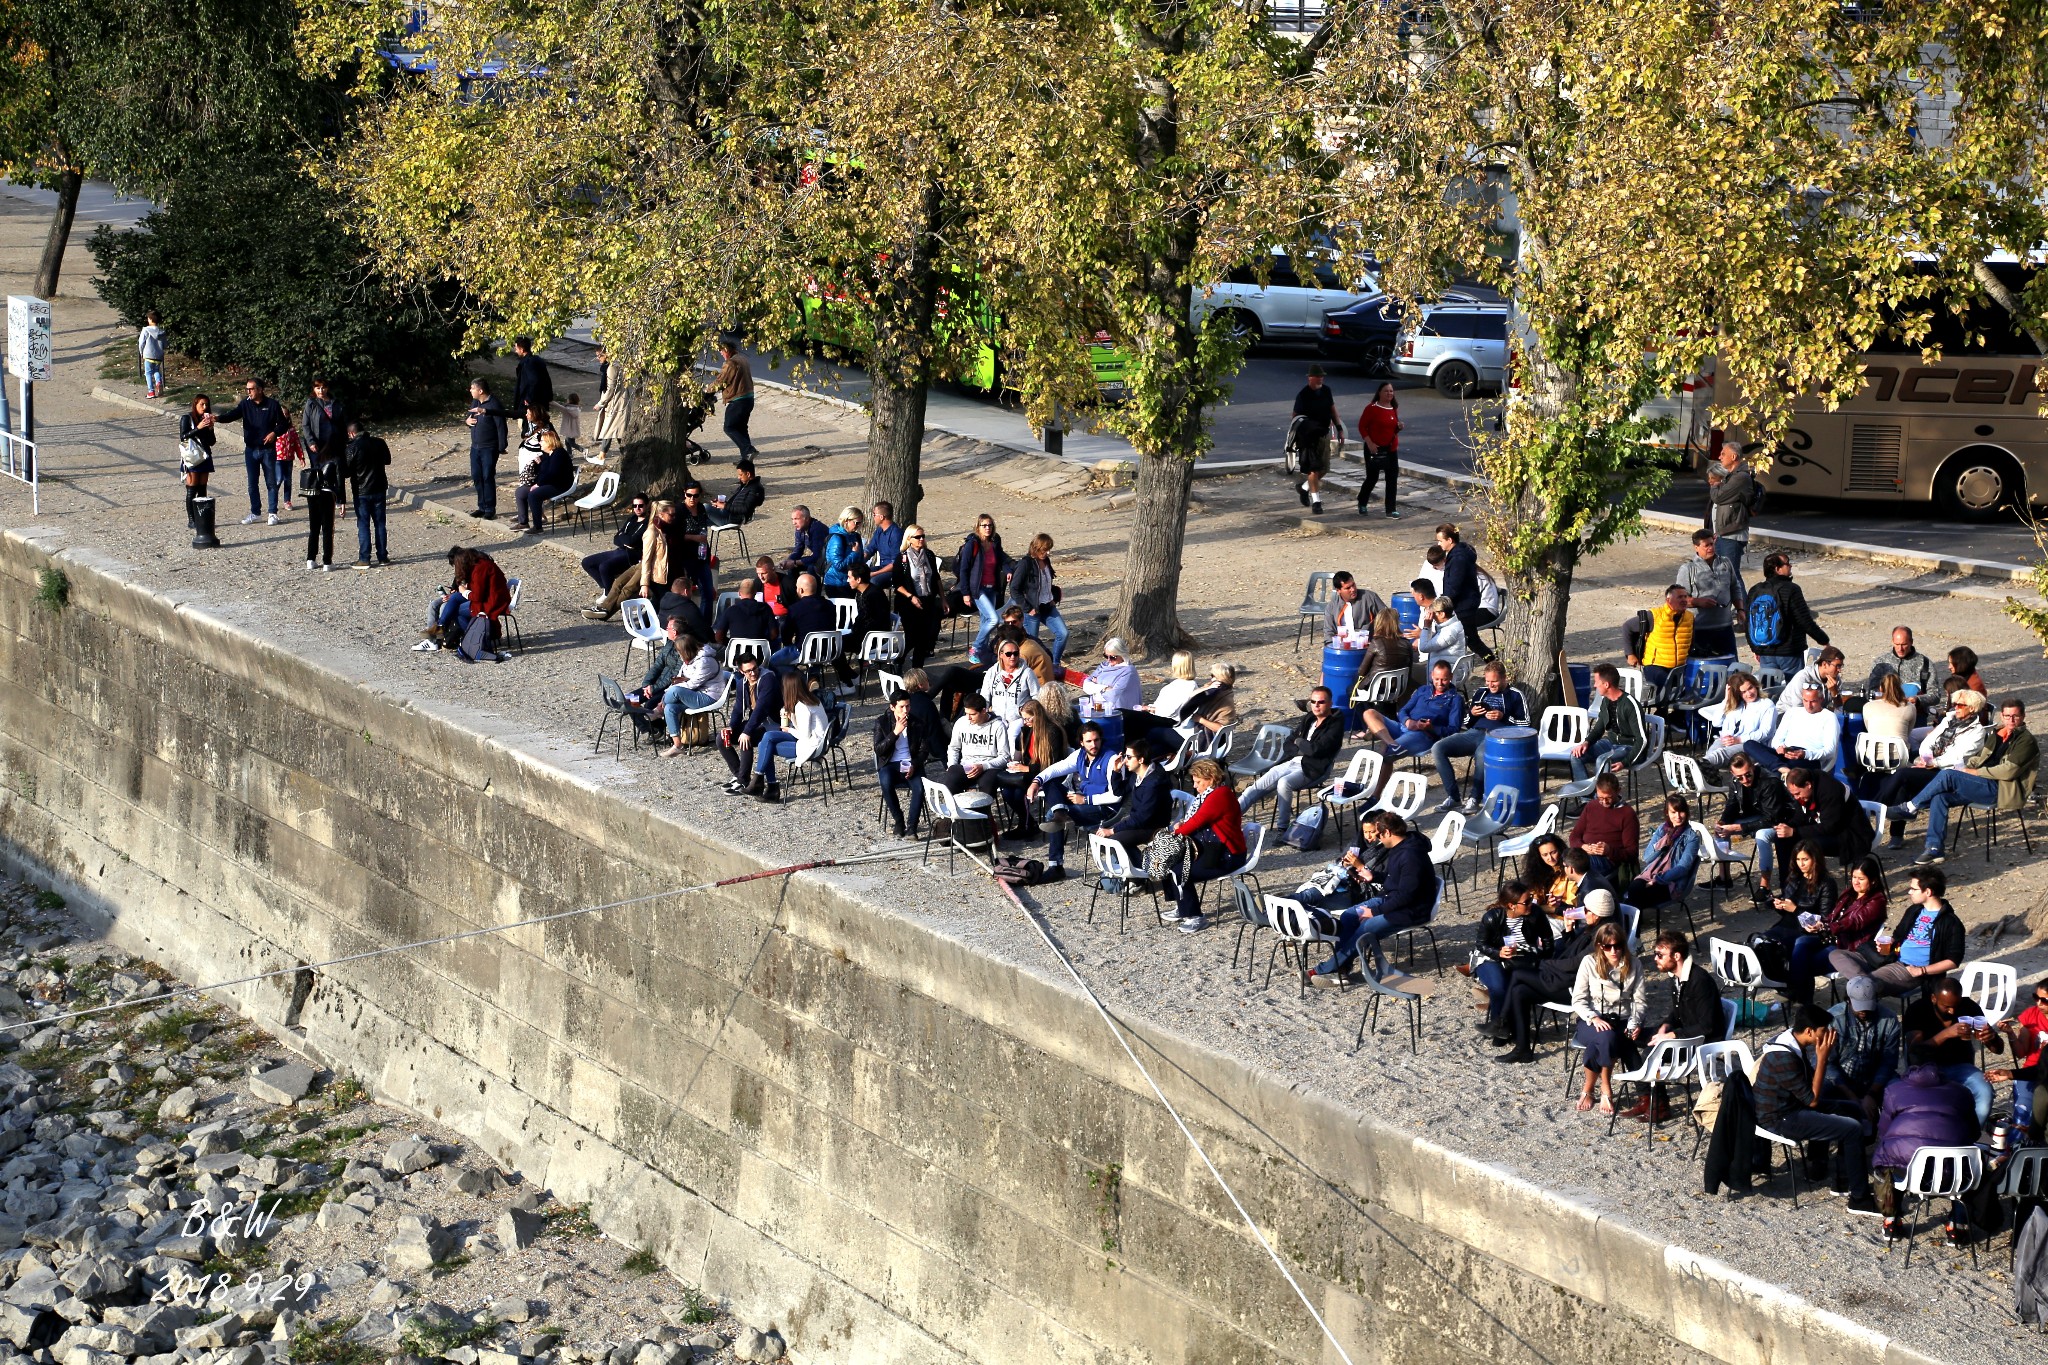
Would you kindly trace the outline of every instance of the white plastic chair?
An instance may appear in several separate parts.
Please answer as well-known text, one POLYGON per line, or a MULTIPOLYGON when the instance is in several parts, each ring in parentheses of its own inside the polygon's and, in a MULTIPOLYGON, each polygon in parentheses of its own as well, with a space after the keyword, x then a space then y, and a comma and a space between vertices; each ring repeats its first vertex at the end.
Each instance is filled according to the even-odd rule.
POLYGON ((1524 857, 1541 837, 1556 833, 1561 817, 1561 806, 1555 802, 1547 805, 1539 819, 1526 832, 1501 841, 1495 848, 1495 860, 1497 866, 1512 859, 1524 857))
MULTIPOLYGON (((1706 1041, 1700 1036, 1664 1040, 1655 1043, 1640 1064, 1632 1070, 1616 1070, 1611 1073, 1611 1081, 1616 1086, 1627 1084, 1646 1089, 1659 1084, 1669 1085, 1689 1082, 1693 1074, 1698 1052, 1706 1041)), ((1646 1142, 1653 1141, 1657 1118, 1653 1103, 1645 1124, 1646 1142)), ((1610 1119, 1609 1136, 1613 1135, 1622 1107, 1618 1103, 1610 1119)))
POLYGON ((518 577, 507 577, 508 595, 507 605, 501 616, 500 645, 505 644, 505 633, 502 627, 508 627, 513 648, 519 652, 523 652, 523 640, 516 614, 522 600, 523 579, 518 577))
POLYGON ((1652 691, 1648 685, 1643 669, 1623 666, 1616 669, 1622 691, 1647 707, 1652 699, 1652 691))
POLYGON ((1408 690, 1409 675, 1407 670, 1380 670, 1367 678, 1361 677, 1354 685, 1350 705, 1354 714, 1365 708, 1378 710, 1385 714, 1400 703, 1408 690))
POLYGON ((1569 762, 1574 748, 1584 743, 1590 720, 1583 709, 1555 706, 1545 708, 1540 718, 1538 762, 1569 762))
POLYGON ((621 670, 625 674, 629 674, 633 654, 636 649, 644 649, 651 654, 657 652, 666 640, 666 633, 657 616, 654 605, 647 598, 629 598, 620 605, 623 627, 629 638, 621 670))
POLYGON ((728 666, 736 668, 743 659, 752 657, 765 666, 772 650, 768 640, 750 637, 730 637, 725 645, 725 656, 728 666))
POLYGON ((1354 753, 1343 777, 1325 788, 1321 798, 1327 810, 1326 823, 1333 821, 1336 815, 1368 800, 1378 787, 1384 758, 1376 748, 1362 748, 1354 753))
POLYGON ((1462 892, 1453 871, 1454 862, 1463 845, 1466 826, 1466 816, 1456 810, 1445 814, 1430 836, 1430 862, 1438 869, 1440 884, 1448 881, 1458 908, 1462 911, 1462 892))
POLYGON ((1184 823, 1199 802, 1199 798, 1194 792, 1176 788, 1169 788, 1168 796, 1173 809, 1173 823, 1177 825, 1184 823))
POLYGON ((1687 797, 1689 803, 1693 805, 1695 816, 1700 814, 1699 807, 1707 796, 1724 796, 1728 788, 1708 783, 1700 765, 1694 758, 1665 751, 1660 755, 1665 786, 1672 791, 1687 797))
POLYGON ((881 693, 882 700, 885 705, 892 703, 895 697, 904 690, 904 675, 883 670, 877 668, 876 673, 881 693))
POLYGON ((1468 651, 1458 656, 1452 663, 1452 677, 1453 685, 1462 688, 1482 660, 1480 655, 1468 651))
MULTIPOLYGON (((1694 1080, 1697 1085, 1722 1084, 1738 1069, 1746 1074, 1753 1070, 1754 1060, 1747 1044, 1739 1040, 1731 1040, 1705 1043, 1696 1050, 1694 1080)), ((1695 1127, 1695 1143, 1692 1156, 1697 1158, 1699 1148, 1709 1136, 1705 1125, 1701 1121, 1695 1104, 1692 1116, 1695 1127)), ((1724 1017, 1727 1021, 1726 1032, 1734 1032, 1734 1002, 1723 1000, 1724 1017)))
POLYGON ((797 664, 799 668, 814 671, 834 662, 840 657, 843 638, 837 631, 815 631, 805 635, 801 643, 797 664))
MULTIPOLYGON (((856 681, 856 700, 862 696, 867 675, 871 671, 881 675, 881 664, 899 664, 907 650, 907 637, 905 632, 898 630, 867 632, 860 642, 858 656, 861 665, 856 681)), ((885 687, 883 693, 885 701, 891 696, 885 687)))
POLYGON ((975 805, 952 792, 942 783, 928 777, 921 777, 927 810, 933 819, 925 841, 923 861, 928 862, 939 819, 949 821, 948 850, 948 868, 950 873, 957 853, 966 849, 970 841, 962 836, 971 828, 978 828, 980 837, 971 841, 984 846, 992 844, 992 825, 987 795, 978 792, 967 795, 980 799, 975 805))
POLYGON ((682 714, 687 718, 703 715, 715 715, 724 709, 728 702, 734 675, 729 670, 721 675, 720 683, 715 693, 705 705, 685 708, 682 714))
POLYGON ((1964 963, 1956 974, 1964 997, 1976 1001, 1988 1021, 1995 1025, 2010 1015, 2018 994, 2017 971, 2013 966, 1998 962, 1981 961, 1964 963))
POLYGON ((1497 861, 1500 836, 1511 827, 1510 814, 1518 808, 1522 795, 1517 788, 1501 786, 1488 793, 1480 812, 1466 817, 1461 835, 1462 843, 1474 851, 1474 883, 1478 886, 1481 860, 1476 855, 1491 848, 1497 861))
MULTIPOLYGON (((1977 1187, 1983 1177, 1983 1148, 1971 1145, 1959 1147, 1924 1146, 1915 1150, 1905 1174, 1894 1182, 1894 1189, 1902 1195, 1901 1209, 1909 1208, 1912 1200, 1918 1199, 1923 1211, 1934 1197, 1948 1198, 1967 1215, 1967 1208, 1961 1197, 1977 1187)), ((1909 1218, 1905 1266, 1909 1266, 1917 1224, 1909 1218)), ((1975 1243, 1970 1242, 1973 1268, 1976 1263, 1975 1243)))
POLYGON ((1894 736, 1876 735, 1866 732, 1857 737, 1855 751, 1857 762, 1868 773, 1891 773, 1904 766, 1909 759, 1905 742, 1894 736))
POLYGON ((1254 780, 1283 759, 1286 744, 1292 733, 1292 727, 1279 723, 1262 724, 1255 737, 1251 752, 1230 765, 1229 771, 1234 776, 1247 780, 1254 780))
POLYGON ((1311 945, 1329 944, 1334 946, 1337 941, 1335 920, 1325 912, 1306 906, 1296 899, 1268 895, 1264 899, 1268 921, 1275 936, 1269 955, 1269 963, 1264 986, 1269 988, 1274 962, 1283 950, 1296 961, 1298 968, 1296 975, 1302 996, 1307 992, 1308 952, 1311 945))
POLYGON ((1385 811, 1399 815, 1411 824, 1427 799, 1428 780, 1419 773, 1398 773, 1390 777, 1378 801, 1366 813, 1385 811))
POLYGON ((621 476, 619 472, 607 470, 599 474, 595 484, 588 494, 571 503, 568 510, 577 520, 592 519, 595 513, 609 509, 618 500, 621 476))
POLYGON ((1759 989, 1785 990, 1787 983, 1771 979, 1765 975, 1753 949, 1715 936, 1709 941, 1711 970, 1723 989, 1737 993, 1746 1001, 1752 1000, 1759 989))
POLYGON ((1631 799, 1637 796, 1637 777, 1641 772, 1659 770, 1665 750, 1667 729, 1664 717, 1645 714, 1645 722, 1649 743, 1642 758, 1627 769, 1631 799))
POLYGON ((1308 576, 1303 599, 1297 611, 1297 653, 1312 620, 1324 618, 1331 591, 1332 572, 1328 571, 1314 571, 1308 576))
POLYGON ((858 615, 858 600, 851 598, 830 598, 834 613, 836 629, 843 633, 851 629, 858 615))
POLYGON ((1102 892, 1101 879, 1106 877, 1116 881, 1120 915, 1120 932, 1127 932, 1129 907, 1134 883, 1145 881, 1153 901, 1155 916, 1160 914, 1160 902, 1156 888, 1150 888, 1148 871, 1142 858, 1134 863, 1124 846, 1112 837, 1099 832, 1091 832, 1088 841, 1090 860, 1095 872, 1095 884, 1092 888, 1087 919, 1091 923, 1099 896, 1102 892))

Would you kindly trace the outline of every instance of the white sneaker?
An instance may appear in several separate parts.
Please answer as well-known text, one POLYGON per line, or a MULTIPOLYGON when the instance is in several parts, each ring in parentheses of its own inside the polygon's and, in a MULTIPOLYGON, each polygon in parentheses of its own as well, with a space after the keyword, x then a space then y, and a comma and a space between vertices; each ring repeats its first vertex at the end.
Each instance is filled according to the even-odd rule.
POLYGON ((276 525, 279 521, 277 513, 270 513, 267 518, 268 525, 276 525))
POLYGON ((1200 932, 1207 927, 1205 917, 1200 914, 1179 920, 1179 931, 1185 934, 1192 934, 1200 932))
POLYGON ((1460 804, 1460 811, 1469 814, 1478 811, 1481 804, 1479 799, 1475 796, 1466 796, 1460 804))
POLYGON ((421 640, 411 647, 414 652, 438 652, 441 647, 438 642, 431 640, 421 640))
POLYGON ((320 571, 324 573, 332 571, 332 564, 322 564, 320 567, 320 571))
POLYGON ((260 519, 258 514, 252 513, 242 518, 240 524, 245 526, 257 523, 260 519))
POLYGON ((305 568, 308 572, 315 568, 315 561, 311 559, 308 559, 305 564, 305 568))

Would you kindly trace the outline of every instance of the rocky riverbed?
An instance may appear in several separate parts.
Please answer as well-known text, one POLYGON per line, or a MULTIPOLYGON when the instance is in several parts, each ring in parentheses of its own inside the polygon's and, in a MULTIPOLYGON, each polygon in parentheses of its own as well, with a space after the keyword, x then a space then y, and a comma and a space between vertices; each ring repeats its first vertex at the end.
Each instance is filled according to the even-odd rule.
POLYGON ((0 1365, 185 1365, 359 1365, 392 1358, 409 1365, 655 1365, 782 1358, 780 1336, 732 1320, 706 1291, 678 1282, 645 1253, 604 1238, 579 1207, 563 1205, 458 1139, 371 1100, 356 1080, 318 1070, 201 996, 173 994, 182 984, 82 932, 55 894, 10 878, 0 881, 0 1306, 0 1365), (109 1004, 120 1009, 37 1027, 34 1019, 109 1004))

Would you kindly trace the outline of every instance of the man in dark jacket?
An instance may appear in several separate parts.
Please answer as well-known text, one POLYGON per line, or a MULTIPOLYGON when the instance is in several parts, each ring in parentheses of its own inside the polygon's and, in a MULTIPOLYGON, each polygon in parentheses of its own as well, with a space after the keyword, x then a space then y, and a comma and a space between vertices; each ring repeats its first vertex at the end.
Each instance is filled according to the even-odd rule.
POLYGON ((741 525, 751 519, 765 498, 765 486, 757 475, 752 461, 743 458, 735 462, 736 486, 732 492, 715 500, 707 515, 712 525, 741 525))
POLYGON ((731 687, 732 701, 727 725, 719 733, 719 751, 734 775, 723 789, 732 794, 746 793, 755 758, 755 747, 764 733, 779 717, 782 698, 782 682, 777 674, 749 655, 738 664, 731 687))
POLYGON ((252 524, 264 515, 264 505, 259 500, 259 480, 267 495, 269 523, 277 522, 279 473, 272 449, 279 435, 288 428, 289 420, 281 405, 267 394, 261 380, 251 379, 244 384, 244 398, 215 417, 216 428, 238 420, 242 423, 250 512, 242 524, 252 524))
POLYGON ((1845 866, 1869 854, 1875 834, 1861 806, 1834 775, 1807 768, 1790 768, 1781 777, 1791 809, 1775 829, 1776 839, 1796 841, 1811 838, 1818 840, 1824 852, 1839 859, 1845 866))
POLYGON ((1837 1194, 1848 1194, 1847 1211, 1855 1215, 1882 1216, 1871 1193, 1862 1118, 1825 1112, 1816 1107, 1821 1099, 1826 1068, 1838 1041, 1829 1014, 1813 1004, 1794 1007, 1791 1027, 1765 1044, 1758 1058, 1754 1095, 1757 1127, 1804 1143, 1833 1145, 1834 1159, 1831 1187, 1837 1194), (1805 1053, 1810 1047, 1817 1063, 1809 1065, 1805 1053))
POLYGON ((812 516, 807 506, 797 505, 791 512, 793 543, 790 551, 777 565, 783 576, 786 594, 795 574, 822 574, 824 546, 828 537, 827 529, 812 516))
MULTIPOLYGON (((1648 1045, 1671 1039, 1698 1038, 1706 1042, 1724 1041, 1727 1031, 1727 1017, 1717 983, 1710 972, 1691 959, 1689 938, 1683 931, 1667 930, 1658 933, 1650 953, 1655 968, 1674 977, 1673 1008, 1648 1040, 1648 1045)), ((1669 1115, 1665 1084, 1653 1084, 1651 1093, 1623 1112, 1626 1117, 1663 1122, 1669 1115)))
POLYGON ((796 595, 783 622, 784 647, 771 656, 771 664, 778 667, 793 666, 798 660, 805 637, 815 633, 837 633, 836 611, 831 600, 820 593, 818 577, 805 572, 796 579, 796 595))
POLYGON ((916 829, 924 808, 922 781, 940 740, 930 722, 913 712, 909 694, 899 692, 890 705, 877 716, 873 732, 878 780, 896 837, 903 838, 916 829), (906 820, 898 792, 907 788, 909 794, 909 812, 906 820))
POLYGON ((776 623, 772 609, 758 598, 759 580, 750 574, 740 581, 736 589, 738 595, 720 610, 713 624, 714 638, 721 646, 733 639, 763 640, 773 644, 776 634, 776 623))
MULTIPOLYGON (((309 463, 316 465, 327 458, 343 463, 348 431, 348 415, 332 393, 328 380, 314 379, 311 388, 311 394, 303 408, 300 423, 309 463)), ((354 496, 353 479, 347 481, 350 498, 354 496)))
POLYGON ((1482 637, 1481 630, 1495 621, 1495 615, 1482 609, 1476 550, 1462 541, 1459 527, 1447 521, 1436 528, 1437 545, 1444 551, 1442 594, 1451 600, 1455 615, 1462 625, 1468 650, 1491 659, 1492 653, 1482 637))
POLYGON ((524 415, 530 407, 537 409, 545 418, 552 403, 553 393, 551 373, 547 363, 534 352, 532 338, 523 336, 514 339, 514 355, 518 357, 515 374, 514 406, 522 415, 522 438, 530 429, 524 415))
POLYGON ((376 564, 387 567, 390 562, 387 541, 388 471, 391 455, 388 445, 383 439, 367 432, 359 418, 348 422, 344 465, 353 497, 358 537, 358 567, 368 566, 371 561, 373 538, 376 564))
MULTIPOLYGON (((1906 1235, 1894 1181, 1907 1170, 1916 1151, 1922 1147, 1968 1147, 1976 1143, 1981 1127, 1970 1092, 1963 1085, 1944 1079, 1927 1050, 1914 1049, 1911 1069, 1886 1090, 1877 1123, 1877 1141, 1872 1158, 1886 1239, 1903 1239, 1906 1235)), ((1952 1201, 1945 1235, 1954 1242, 1958 1221, 1968 1222, 1961 1201, 1952 1201)))
POLYGON ((1898 1017, 1882 1005, 1878 984, 1868 976, 1850 977, 1846 984, 1847 999, 1830 1010, 1838 1038, 1837 1049, 1825 1075, 1828 1088, 1857 1099, 1863 1106, 1869 1123, 1876 1124, 1885 1089, 1898 1077, 1903 1034, 1898 1017))
POLYGON ((1788 555, 1776 551, 1763 559, 1764 579, 1750 591, 1747 624, 1748 641, 1761 666, 1776 669, 1789 678, 1802 667, 1809 639, 1825 646, 1830 643, 1827 633, 1819 626, 1799 585, 1794 582, 1788 555))
POLYGON ((1791 801, 1778 775, 1763 768, 1746 754, 1737 753, 1730 762, 1730 782, 1719 823, 1715 827, 1716 836, 1727 841, 1746 834, 1757 839, 1757 855, 1760 872, 1756 895, 1760 904, 1770 880, 1775 827, 1791 818, 1791 801))
POLYGON ((600 590, 592 606, 602 608, 615 580, 628 569, 639 562, 644 552, 644 535, 649 519, 649 502, 645 494, 634 496, 630 502, 630 515, 613 537, 613 548, 584 557, 581 562, 583 570, 590 575, 600 590))
POLYGON ((490 392, 487 381, 480 377, 471 382, 472 403, 465 416, 470 430, 470 466, 476 506, 470 514, 473 518, 496 519, 497 481, 498 464, 507 447, 506 417, 501 404, 490 392))
POLYGON ((1147 741, 1133 740, 1125 745, 1122 754, 1121 780, 1126 790, 1115 819, 1103 832, 1125 846, 1135 860, 1159 830, 1171 821, 1170 782, 1147 741))
POLYGON ((1600 664, 1593 669, 1593 685, 1599 699, 1598 708, 1588 727, 1585 741, 1575 747, 1570 760, 1575 780, 1585 781, 1588 768, 1620 770, 1641 762, 1649 749, 1649 728, 1640 703, 1622 688, 1618 670, 1611 664, 1600 664))
POLYGON ((1260 775, 1241 797, 1241 807, 1247 809, 1270 794, 1275 800, 1274 828, 1284 834, 1291 821, 1293 799, 1298 793, 1315 788, 1326 781, 1344 741, 1343 715, 1335 708, 1333 694, 1320 685, 1311 691, 1305 714, 1287 743, 1291 756, 1260 775))
POLYGON ((1298 488, 1301 504, 1319 515, 1323 511, 1320 496, 1321 479, 1328 470, 1332 441, 1341 448, 1344 438, 1343 427, 1336 414, 1334 395, 1325 383, 1325 369, 1319 364, 1310 364, 1306 384, 1298 393, 1293 404, 1293 429, 1300 468, 1305 477, 1298 488))
POLYGON ((1378 879, 1379 895, 1339 916, 1337 941, 1332 955, 1310 973, 1311 985, 1339 986, 1341 974, 1353 969, 1361 947, 1371 951, 1375 979, 1384 977, 1387 968, 1380 940, 1392 932, 1428 923, 1438 902, 1439 880, 1429 856, 1427 840, 1409 828, 1405 820, 1391 812, 1381 812, 1379 842, 1386 851, 1386 866, 1378 879))

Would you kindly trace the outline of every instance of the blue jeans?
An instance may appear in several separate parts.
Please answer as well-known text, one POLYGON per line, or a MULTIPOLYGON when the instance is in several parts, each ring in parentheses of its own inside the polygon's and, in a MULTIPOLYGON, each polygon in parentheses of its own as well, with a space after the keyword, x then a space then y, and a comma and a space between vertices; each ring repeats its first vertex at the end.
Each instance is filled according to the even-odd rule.
POLYGON ((1774 669, 1781 673, 1788 679, 1804 667, 1804 655, 1757 654, 1758 667, 1774 669))
POLYGON ((1068 834, 1063 823, 1051 818, 1055 810, 1064 810, 1083 832, 1096 830, 1113 822, 1118 810, 1117 805, 1073 805, 1059 789, 1048 790, 1045 826, 1048 838, 1048 862, 1053 865, 1062 865, 1068 834))
POLYGON ((1473 968, 1472 977, 1485 988, 1488 994, 1488 1006, 1485 1018, 1487 1023, 1497 1023, 1504 1005, 1507 985, 1507 973, 1498 961, 1489 959, 1481 962, 1473 968))
POLYGON ((259 500, 259 479, 263 489, 267 491, 268 513, 274 516, 278 509, 278 491, 279 479, 277 463, 265 447, 245 448, 245 462, 251 515, 260 515, 266 510, 259 500))
POLYGON ((1926 851, 1939 851, 1944 847, 1950 805, 1993 807, 1997 802, 1998 786, 1994 780, 1952 769, 1944 769, 1911 803, 1927 811, 1926 851))
POLYGON ((769 657, 768 663, 770 667, 779 670, 796 664, 801 654, 800 646, 786 646, 773 652, 769 657))
POLYGON ((664 691, 662 702, 667 732, 672 738, 680 734, 683 711, 693 709, 700 709, 710 705, 713 700, 708 694, 674 683, 664 691))
POLYGON ((1943 1080, 1962 1085, 1969 1091, 1972 1097, 1977 1121, 1980 1127, 1987 1122, 1993 1102, 1994 1094, 1991 1084, 1976 1066, 1966 1063, 1937 1066, 1937 1072, 1943 1080))
POLYGON ((142 368, 147 391, 154 394, 161 390, 163 383, 163 365, 161 360, 142 358, 142 368))
POLYGON ((1741 582, 1741 567, 1743 555, 1746 549, 1747 540, 1716 537, 1715 544, 1715 557, 1729 562, 1737 582, 1741 582))
POLYGON ((1802 1004, 1810 1004, 1813 1000, 1815 976, 1832 971, 1829 959, 1834 946, 1826 937, 1813 934, 1803 934, 1795 939, 1790 953, 1788 982, 1785 994, 1789 1000, 1802 1004))
POLYGON ((1625 755, 1626 746, 1616 741, 1602 739, 1589 746, 1585 754, 1570 760, 1575 781, 1585 781, 1589 774, 1589 769, 1595 771, 1605 771, 1608 758, 1617 755, 1625 755))
POLYGON ((373 535, 376 561, 382 563, 389 563, 387 539, 387 494, 367 495, 359 493, 354 504, 358 536, 358 563, 367 563, 371 558, 373 535))
POLYGON ((1374 964, 1373 973, 1376 978, 1385 974, 1385 958, 1380 946, 1380 939, 1395 928, 1388 919, 1376 913, 1383 898, 1373 898, 1357 908, 1343 912, 1338 921, 1338 939, 1332 956, 1315 969, 1317 975, 1330 975, 1347 969, 1355 962, 1362 947, 1370 951, 1374 964))
POLYGON ((741 455, 750 460, 758 453, 749 433, 748 427, 755 400, 754 396, 750 393, 726 402, 723 424, 723 432, 738 448, 741 455))
POLYGON ((984 662, 989 641, 1000 622, 1000 607, 992 594, 985 591, 977 594, 971 599, 981 622, 970 650, 970 661, 984 662))
MULTIPOLYGON (((1063 652, 1069 638, 1069 631, 1056 605, 1048 605, 1036 609, 1030 614, 1030 618, 1050 631, 1053 640, 1049 650, 1052 666, 1056 671, 1060 666, 1063 652)), ((1037 631, 1034 627, 1033 637, 1037 639, 1037 631)))
POLYGON ((451 630, 458 634, 466 629, 473 614, 469 599, 459 592, 449 592, 440 604, 435 615, 435 622, 445 633, 451 630))
POLYGON ((497 469, 501 454, 472 448, 470 455, 470 464, 473 489, 478 509, 487 516, 495 516, 497 501, 497 469))
POLYGON ((796 736, 790 732, 778 729, 770 729, 763 734, 757 747, 755 763, 755 771, 764 777, 768 786, 775 786, 774 761, 777 757, 794 760, 797 744, 796 736))
POLYGON ((1480 756, 1487 732, 1476 730, 1464 730, 1437 742, 1430 748, 1430 755, 1447 798, 1454 801, 1461 799, 1461 790, 1451 760, 1456 757, 1473 757, 1471 776, 1475 794, 1484 791, 1483 761, 1480 756))

